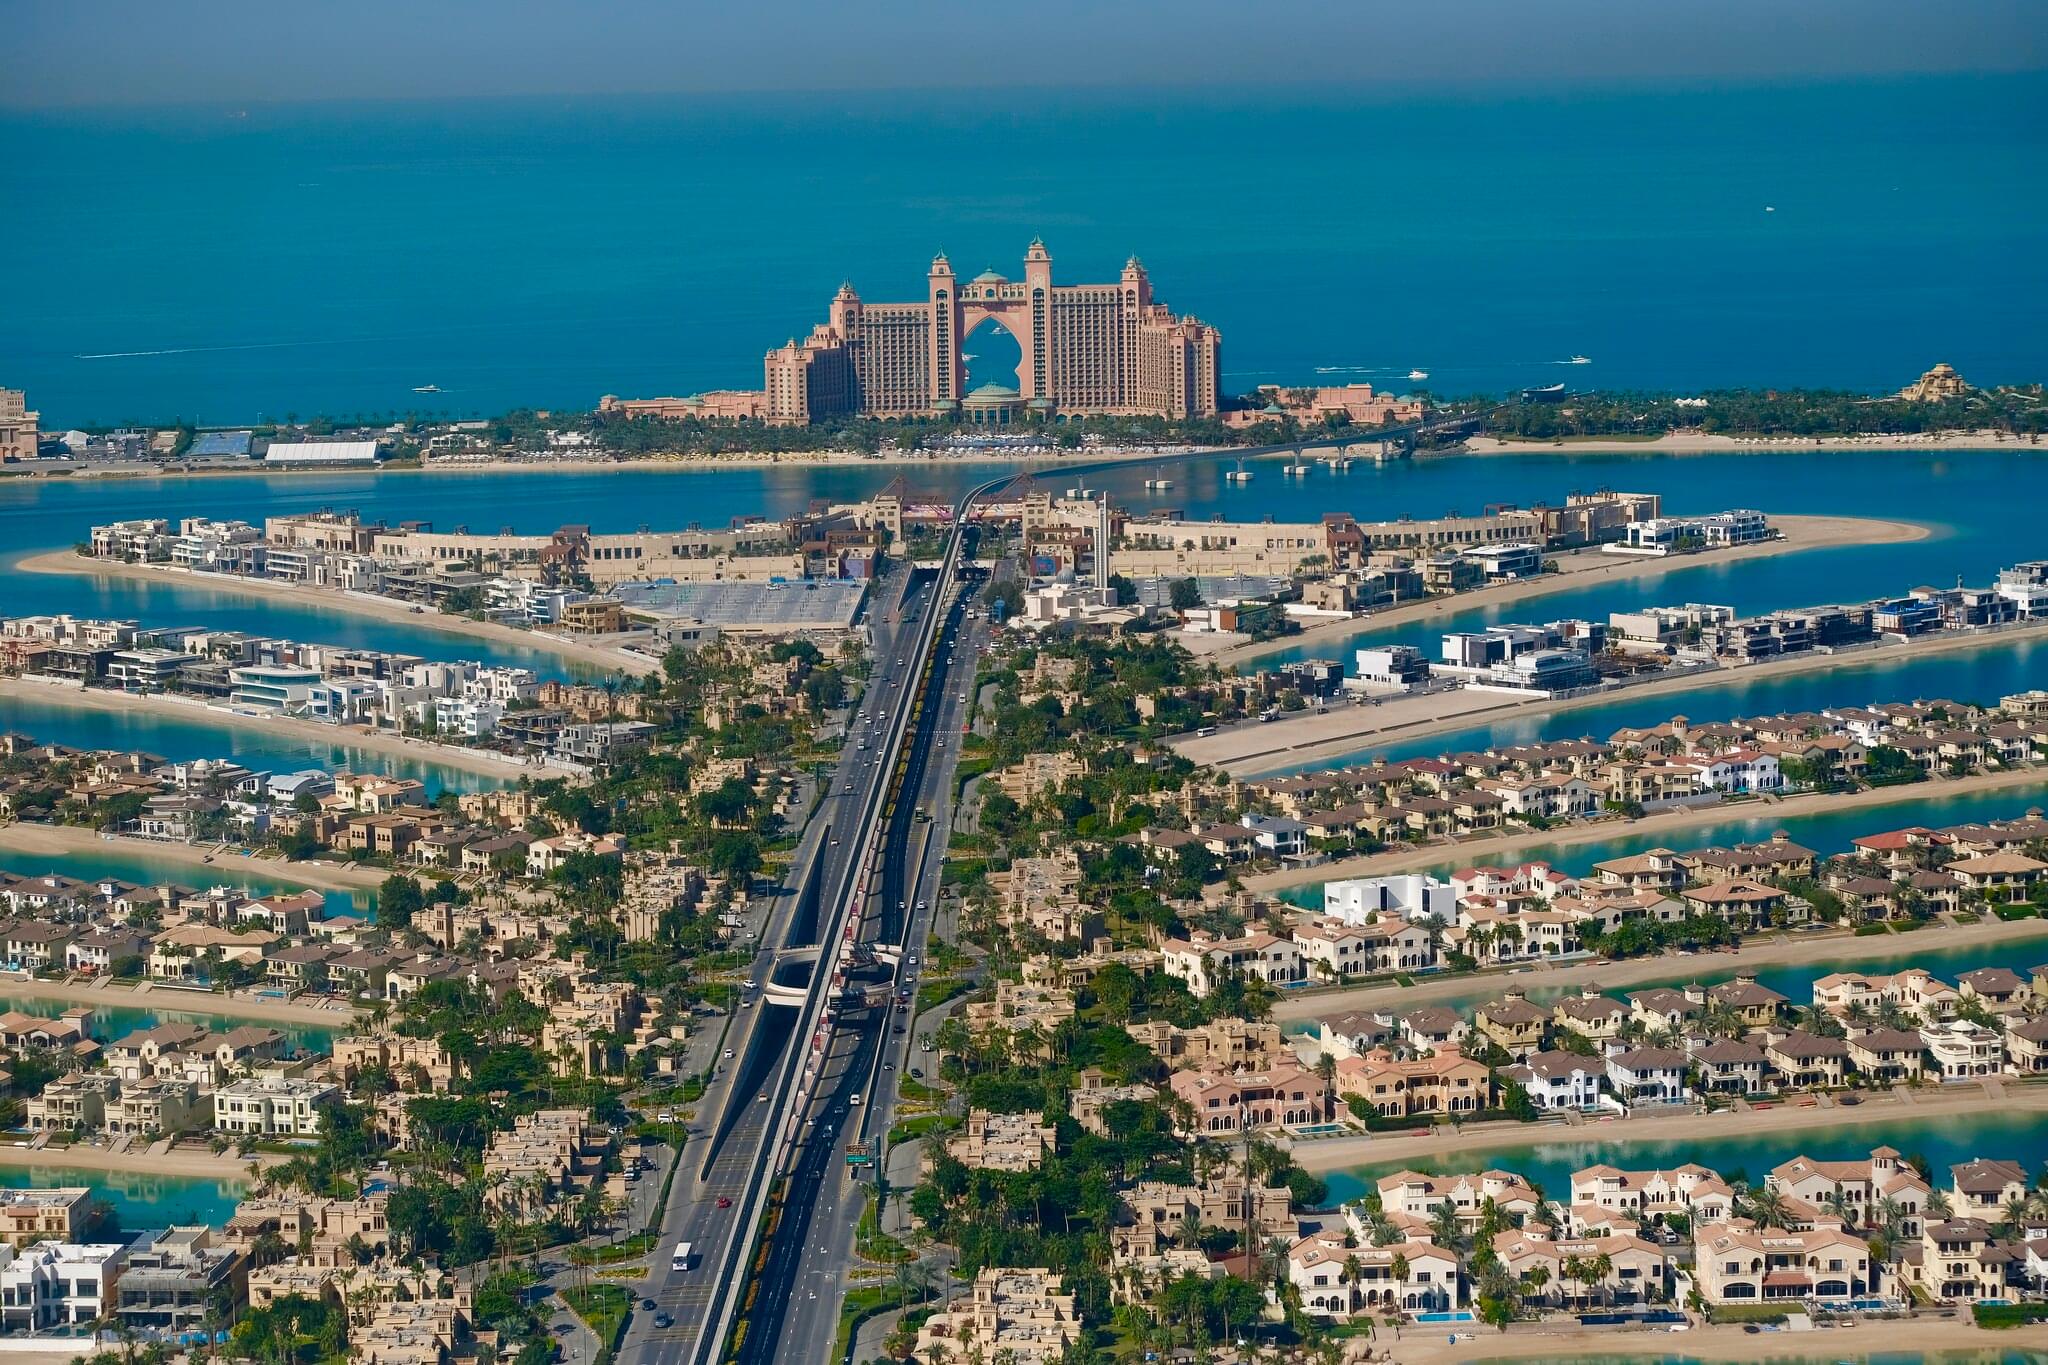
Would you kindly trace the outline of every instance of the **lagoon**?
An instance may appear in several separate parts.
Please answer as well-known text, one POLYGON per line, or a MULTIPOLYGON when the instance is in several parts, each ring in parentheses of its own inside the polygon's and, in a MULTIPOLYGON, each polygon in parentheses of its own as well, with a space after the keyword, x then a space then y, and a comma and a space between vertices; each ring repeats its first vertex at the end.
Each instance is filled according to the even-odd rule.
POLYGON ((90 1187, 96 1197, 109 1202, 120 1227, 126 1232, 184 1224, 224 1225, 245 1191, 242 1182, 231 1179, 105 1172, 53 1164, 23 1167, 0 1164, 0 1188, 90 1187))
POLYGON ((350 1031, 347 1027, 253 1021, 245 1017, 205 1010, 206 995, 194 993, 191 1009, 177 1008, 182 1001, 178 993, 160 992, 146 1005, 70 1001, 12 994, 0 980, 0 1011, 16 1011, 50 1019, 85 1004, 93 1011, 88 1022, 89 1036, 104 1044, 138 1030, 146 1030, 164 1022, 199 1024, 221 1033, 254 1022, 260 1026, 277 1028, 286 1036, 292 1053, 331 1054, 334 1039, 350 1031))

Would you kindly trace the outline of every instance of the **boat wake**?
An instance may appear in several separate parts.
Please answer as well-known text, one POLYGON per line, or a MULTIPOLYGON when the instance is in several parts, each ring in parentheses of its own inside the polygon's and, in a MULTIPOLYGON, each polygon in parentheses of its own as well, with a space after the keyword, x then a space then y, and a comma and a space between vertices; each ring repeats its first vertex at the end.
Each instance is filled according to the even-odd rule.
POLYGON ((294 341, 296 342, 257 343, 132 350, 97 353, 77 353, 73 358, 77 360, 171 356, 175 355, 293 348, 329 344, 315 341, 294 341))

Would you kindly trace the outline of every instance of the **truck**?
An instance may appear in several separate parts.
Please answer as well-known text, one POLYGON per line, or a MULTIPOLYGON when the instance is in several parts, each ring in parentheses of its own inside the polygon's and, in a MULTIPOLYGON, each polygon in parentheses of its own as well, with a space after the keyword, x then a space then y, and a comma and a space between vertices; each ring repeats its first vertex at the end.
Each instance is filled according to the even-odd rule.
POLYGON ((691 1268, 694 1252, 692 1243, 688 1241, 682 1241, 677 1244, 672 1252, 671 1265, 672 1271, 685 1271, 691 1268))

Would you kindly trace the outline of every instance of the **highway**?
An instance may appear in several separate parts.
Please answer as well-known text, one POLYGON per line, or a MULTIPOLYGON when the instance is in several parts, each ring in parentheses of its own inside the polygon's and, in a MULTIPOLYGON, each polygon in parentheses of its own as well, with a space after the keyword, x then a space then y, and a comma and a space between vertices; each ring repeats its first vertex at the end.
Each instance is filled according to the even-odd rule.
POLYGON ((915 574, 899 609, 888 604, 904 586, 901 577, 879 586, 874 618, 873 671, 851 717, 841 759, 825 796, 802 833, 785 890, 772 907, 749 978, 765 986, 781 977, 806 986, 802 1007, 770 1003, 760 992, 747 992, 748 1005, 734 1012, 721 1052, 720 1071, 700 1102, 660 1221, 654 1265, 621 1347, 621 1359, 673 1363, 720 1358, 710 1330, 720 1309, 720 1288, 748 1278, 740 1264, 748 1217, 759 1219, 782 1143, 794 1099, 805 1088, 809 1047, 791 1046, 794 1039, 814 1034, 826 995, 806 975, 830 972, 802 961, 804 950, 837 933, 864 847, 857 831, 879 811, 895 744, 917 690, 922 642, 929 638, 932 574, 915 574), (694 1265, 681 1271, 669 1267, 670 1250, 684 1240, 693 1244, 694 1265))
MULTIPOLYGON (((889 795, 897 777, 910 778, 908 735, 942 619, 936 604, 952 600, 963 541, 956 533, 937 572, 917 571, 899 610, 878 604, 872 672, 824 806, 803 834, 791 867, 789 893, 775 906, 752 977, 763 985, 793 986, 790 1006, 763 1000, 736 1017, 724 1054, 725 1072, 703 1102, 663 1215, 655 1268, 620 1349, 624 1360, 713 1365, 743 1319, 747 1334, 779 1325, 787 1306, 760 1276, 759 1246, 773 1259, 794 1241, 770 1226, 781 1176, 792 1167, 837 1155, 850 1093, 842 1091, 845 1043, 828 1018, 840 992, 831 977, 843 941, 882 930, 886 832, 894 827, 889 795), (663 1269, 665 1250, 689 1240, 695 1255, 687 1267, 663 1269), (823 955, 807 975, 790 950, 822 946, 823 955)), ((981 486, 962 499, 960 511, 979 495, 1007 479, 981 486)), ((807 1213, 810 1201, 798 1198, 791 1206, 807 1213)))
MULTIPOLYGON (((774 1319, 756 1316, 739 1356, 740 1365, 767 1365, 775 1359, 821 1361, 831 1359, 847 1268, 852 1264, 857 1225, 874 1177, 854 1178, 843 1159, 846 1142, 879 1140, 893 1121, 899 1080, 909 1068, 935 1059, 913 1048, 912 1011, 885 1009, 847 1018, 852 1027, 841 1030, 815 1117, 819 1129, 840 1135, 841 1141, 808 1143, 793 1166, 775 1246, 759 1277, 759 1302, 785 1305, 774 1319)), ((939 895, 960 739, 970 711, 968 696, 986 627, 967 617, 965 596, 952 602, 937 637, 923 715, 910 745, 902 799, 884 832, 882 906, 876 941, 898 949, 897 989, 914 992, 939 895)))

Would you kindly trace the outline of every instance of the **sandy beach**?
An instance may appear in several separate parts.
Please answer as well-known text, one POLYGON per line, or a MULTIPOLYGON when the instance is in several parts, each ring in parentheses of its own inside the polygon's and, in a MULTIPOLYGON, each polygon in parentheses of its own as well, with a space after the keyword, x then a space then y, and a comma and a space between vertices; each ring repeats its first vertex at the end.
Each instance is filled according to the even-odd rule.
POLYGON ((166 1175, 247 1181, 251 1161, 268 1164, 284 1159, 273 1153, 256 1153, 237 1158, 184 1149, 151 1154, 146 1144, 139 1144, 127 1151, 117 1153, 96 1145, 32 1150, 22 1144, 0 1144, 0 1165, 29 1168, 49 1167, 147 1175, 166 1175))
MULTIPOLYGON (((1474 693, 1471 688, 1419 697, 1400 697, 1379 706, 1342 705, 1320 714, 1308 710, 1267 724, 1244 724, 1212 735, 1175 740, 1172 747, 1196 762, 1220 766, 1237 776, 1255 776, 1287 768, 1361 753, 1380 743, 1411 740, 1509 717, 1537 716, 1607 705, 1621 699, 1665 695, 1822 671, 1849 672, 1906 658, 1925 658, 2004 645, 2048 634, 2048 621, 2035 620, 1977 633, 1941 633, 1832 653, 1803 653, 1747 664, 1704 668, 1585 697, 1523 699, 1500 693, 1474 693)), ((1844 701, 1889 700, 1883 697, 1844 697, 1844 701)))
MULTIPOLYGON (((1492 970, 1480 973, 1422 976, 1409 986, 1387 983, 1318 991, 1285 993, 1273 1008, 1273 1018, 1283 1022, 1396 1004, 1404 1008, 1510 989, 1533 991, 1577 987, 1613 992, 1641 984, 1684 978, 1708 981, 1769 968, 1823 964, 1848 968, 1869 960, 2048 938, 2048 919, 2005 921, 1992 918, 1973 924, 1937 923, 1910 933, 1857 936, 1843 929, 1783 934, 1752 940, 1734 948, 1683 955, 1664 954, 1619 960, 1593 958, 1557 965, 1492 970)), ((2048 943, 2043 943, 2043 959, 2048 962, 2048 943)))
POLYGON ((1534 440, 1474 437, 1465 442, 1468 453, 1484 455, 1539 453, 1720 454, 1805 452, 2036 449, 2040 443, 1999 430, 1931 434, 1850 435, 1831 437, 1728 435, 1698 433, 1671 434, 1648 441, 1593 437, 1534 440))
POLYGON ((1390 1329, 1379 1329, 1373 1343, 1403 1365, 1460 1365, 1464 1362, 1526 1360, 1561 1357, 1581 1361, 1646 1361, 1673 1355, 1718 1362, 1848 1361, 1873 1353, 1925 1353, 1930 1362, 1948 1352, 1983 1352, 1985 1360, 2007 1351, 2048 1349, 2048 1325, 1997 1331, 1980 1329, 1966 1315, 1953 1319, 1930 1318, 1868 1322, 1804 1332, 1747 1332, 1739 1325, 1693 1327, 1683 1333, 1598 1331, 1569 1323, 1522 1326, 1510 1334, 1461 1327, 1455 1345, 1441 1328, 1408 1325, 1397 1338, 1390 1329))
POLYGON ((2048 767, 2035 766, 1844 793, 1808 793, 1781 799, 1764 798, 1661 811, 1636 819, 1606 819, 1537 831, 1519 829, 1514 833, 1456 843, 1404 848, 1329 862, 1316 866, 1241 876, 1245 887, 1262 893, 1344 878, 1417 870, 1449 862, 1471 865, 1506 859, 1529 847, 1567 848, 1625 837, 1654 836, 1746 818, 1776 820, 1830 812, 1926 802, 1931 799, 2048 785, 2048 767))
POLYGON ((25 555, 15 565, 24 572, 179 583, 228 596, 289 599, 308 607, 371 617, 554 655, 568 661, 639 675, 655 672, 659 662, 647 656, 585 641, 437 612, 415 612, 411 605, 365 593, 290 584, 269 580, 197 572, 170 565, 131 564, 83 557, 70 548, 25 555))
POLYGON ((1958 1094, 1930 1087, 1909 1100, 1892 1093, 1873 1094, 1857 1105, 1780 1106, 1762 1110, 1723 1110, 1710 1114, 1688 1113, 1624 1118, 1579 1124, 1494 1122, 1458 1128, 1434 1128, 1425 1136, 1386 1133, 1292 1142, 1291 1155, 1305 1169, 1318 1172, 1401 1162, 1439 1162, 1473 1153, 1543 1144, 1706 1139, 1857 1126, 1910 1119, 1930 1120, 1989 1112, 2015 1114, 2048 1112, 2048 1087, 2008 1085, 2002 1095, 1992 1095, 1974 1086, 1958 1094))
POLYGON ((1456 595, 1416 601, 1375 611, 1369 617, 1342 620, 1312 627, 1296 635, 1232 647, 1210 656, 1221 665, 1238 665, 1274 653, 1311 646, 1323 641, 1343 641, 1366 630, 1375 631, 1477 607, 1517 602, 1591 585, 1642 578, 1692 567, 1727 564, 1833 547, 1905 543, 1928 538, 1931 529, 1912 522, 1833 516, 1771 514, 1771 522, 1782 538, 1729 548, 1663 557, 1613 555, 1594 548, 1553 555, 1560 572, 1533 579, 1507 582, 1456 595))
POLYGON ((143 982, 121 982, 108 978, 70 982, 6 975, 0 975, 0 997, 20 1000, 33 999, 108 1008, 125 1007, 218 1016, 271 1023, 341 1028, 350 1027, 363 1011, 345 1002, 259 998, 249 994, 230 995, 143 982))
POLYGON ((0 679, 0 697, 71 707, 154 715, 231 728, 264 730, 314 742, 444 766, 451 769, 510 781, 522 776, 547 777, 573 771, 556 765, 537 765, 526 759, 493 751, 400 736, 391 732, 293 717, 248 714, 169 694, 134 694, 23 677, 0 679))
POLYGON ((62 857, 106 853, 126 854, 179 864, 200 873, 250 875, 290 885, 337 891, 374 890, 390 873, 374 867, 248 857, 232 852, 215 855, 202 846, 117 835, 110 836, 79 827, 31 823, 0 824, 0 849, 62 857))

